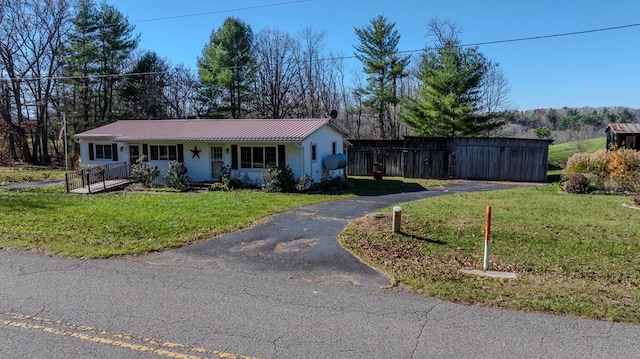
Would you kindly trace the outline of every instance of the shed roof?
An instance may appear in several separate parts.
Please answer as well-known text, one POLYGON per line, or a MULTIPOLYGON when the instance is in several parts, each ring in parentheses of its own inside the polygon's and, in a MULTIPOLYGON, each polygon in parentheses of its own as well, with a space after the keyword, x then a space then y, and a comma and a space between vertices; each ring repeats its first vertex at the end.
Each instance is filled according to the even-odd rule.
POLYGON ((323 126, 328 125, 343 135, 347 134, 329 119, 217 119, 177 120, 121 120, 73 136, 74 139, 108 139, 112 141, 130 142, 135 141, 174 141, 197 142, 210 141, 221 142, 225 141, 232 142, 293 142, 302 141, 323 126))
POLYGON ((609 124, 605 131, 605 132, 612 131, 617 134, 639 134, 640 132, 640 124, 634 123, 611 123, 613 124, 609 124))

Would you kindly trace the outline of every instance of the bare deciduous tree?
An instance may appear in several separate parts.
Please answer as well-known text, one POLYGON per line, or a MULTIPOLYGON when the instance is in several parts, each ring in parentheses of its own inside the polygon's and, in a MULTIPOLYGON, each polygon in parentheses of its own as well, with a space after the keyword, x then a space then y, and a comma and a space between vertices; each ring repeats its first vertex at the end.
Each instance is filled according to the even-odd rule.
POLYGON ((44 2, 37 0, 2 0, 0 8, 0 73, 2 84, 2 101, 0 101, 0 114, 9 128, 10 151, 14 160, 22 160, 33 163, 49 163, 48 140, 53 138, 51 129, 53 117, 52 108, 52 95, 55 83, 55 77, 61 66, 61 52, 68 23, 68 4, 65 0, 44 2))
POLYGON ((290 35, 277 29, 266 28, 257 35, 254 49, 258 65, 256 88, 257 102, 256 110, 261 117, 274 118, 287 118, 295 115, 299 101, 294 90, 297 67, 296 54, 299 50, 299 43, 290 35))
POLYGON ((508 80, 500 68, 498 63, 490 63, 484 76, 481 82, 480 97, 480 101, 479 105, 481 110, 487 113, 495 113, 500 111, 507 110, 510 105, 509 100, 509 94, 511 89, 508 80))
POLYGON ((167 101, 167 112, 171 118, 188 118, 193 117, 199 113, 198 104, 196 100, 196 95, 198 92, 198 81, 195 75, 185 66, 181 64, 174 67, 171 71, 166 88, 164 90, 164 95, 167 101))

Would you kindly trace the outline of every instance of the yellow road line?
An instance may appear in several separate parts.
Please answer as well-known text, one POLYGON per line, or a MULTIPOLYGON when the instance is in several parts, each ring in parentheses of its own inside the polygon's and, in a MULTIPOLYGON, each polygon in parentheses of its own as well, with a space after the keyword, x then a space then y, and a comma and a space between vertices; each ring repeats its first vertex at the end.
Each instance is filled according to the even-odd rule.
POLYGON ((59 336, 68 337, 80 340, 123 348, 140 352, 148 352, 160 356, 177 359, 206 359, 207 357, 189 354, 194 353, 205 355, 212 355, 218 358, 229 359, 256 359, 256 358, 220 351, 196 347, 191 347, 187 345, 120 333, 114 333, 88 326, 81 326, 54 320, 14 313, 0 313, 0 325, 39 331, 59 336))

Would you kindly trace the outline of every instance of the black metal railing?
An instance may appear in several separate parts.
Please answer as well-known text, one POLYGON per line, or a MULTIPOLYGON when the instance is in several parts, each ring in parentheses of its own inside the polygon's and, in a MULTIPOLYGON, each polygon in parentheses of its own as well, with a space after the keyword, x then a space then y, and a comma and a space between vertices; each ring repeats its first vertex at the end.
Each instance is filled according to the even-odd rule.
POLYGON ((126 161, 97 166, 87 166, 72 172, 68 172, 66 176, 66 187, 67 193, 78 188, 87 188, 88 193, 92 193, 92 188, 102 190, 108 187, 108 182, 121 179, 121 180, 130 179, 130 168, 126 161))

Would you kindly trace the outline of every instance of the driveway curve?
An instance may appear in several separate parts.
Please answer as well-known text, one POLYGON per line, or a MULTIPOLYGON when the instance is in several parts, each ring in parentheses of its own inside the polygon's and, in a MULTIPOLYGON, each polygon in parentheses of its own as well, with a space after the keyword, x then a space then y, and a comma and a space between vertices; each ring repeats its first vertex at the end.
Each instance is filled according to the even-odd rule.
POLYGON ((364 264, 349 252, 340 246, 336 238, 351 220, 376 212, 384 208, 406 202, 448 194, 494 190, 541 185, 529 183, 470 181, 455 181, 446 186, 434 187, 419 191, 370 196, 361 196, 297 208, 284 213, 274 215, 248 228, 178 249, 139 258, 147 263, 181 265, 188 264, 199 267, 215 265, 229 270, 304 279, 313 281, 334 282, 344 282, 358 286, 384 286, 389 284, 389 277, 364 264))

